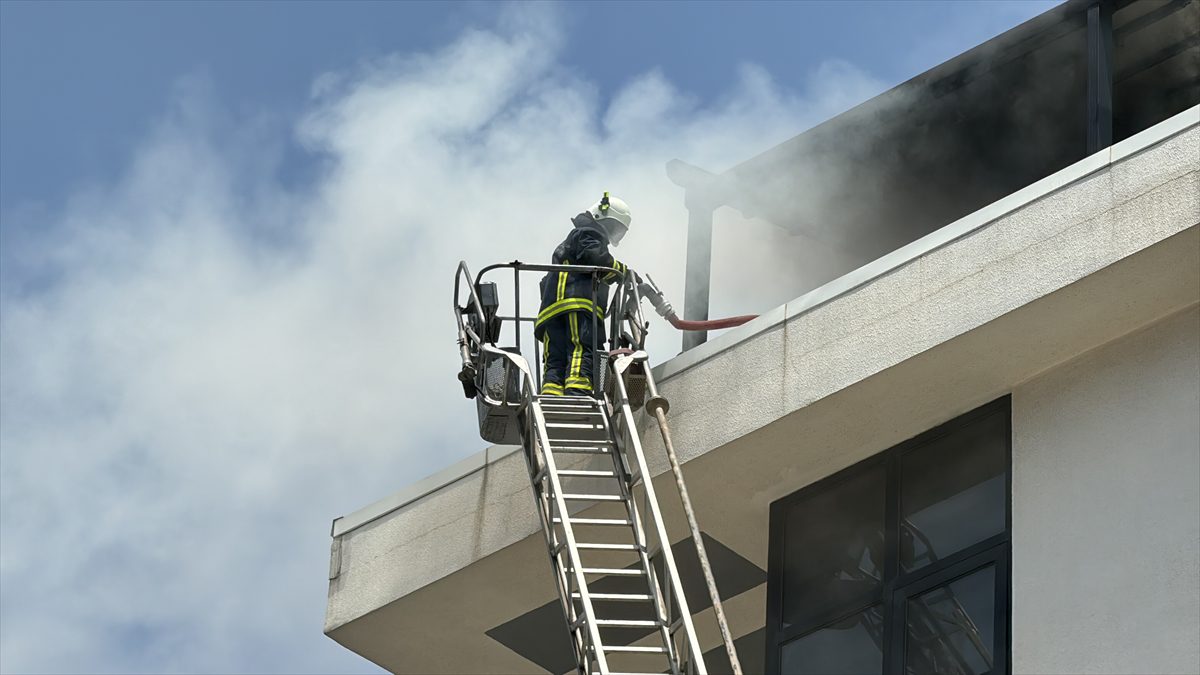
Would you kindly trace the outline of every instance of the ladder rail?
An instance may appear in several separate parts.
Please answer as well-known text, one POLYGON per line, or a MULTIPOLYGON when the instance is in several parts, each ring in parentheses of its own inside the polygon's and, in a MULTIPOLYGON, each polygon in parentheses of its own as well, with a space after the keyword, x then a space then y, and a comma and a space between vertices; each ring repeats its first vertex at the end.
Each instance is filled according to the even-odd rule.
MULTIPOLYGON (((647 391, 651 398, 646 402, 647 412, 653 409, 664 444, 664 448, 669 462, 690 531, 695 544, 698 559, 733 675, 743 675, 732 633, 729 627, 715 579, 685 482, 680 464, 674 449, 672 439, 666 417, 667 402, 658 393, 657 386, 651 370, 643 363, 645 374, 647 391)), ((622 396, 628 401, 622 378, 618 377, 616 381, 621 385, 622 396)), ((646 357, 643 351, 641 358, 644 363, 646 357)), ((618 367, 614 362, 614 370, 618 367)))
MULTIPOLYGON (((559 592, 560 606, 578 658, 580 654, 586 654, 588 649, 586 637, 576 627, 577 616, 574 603, 570 599, 572 591, 571 578, 566 571, 570 568, 570 561, 564 564, 561 551, 556 551, 556 545, 554 541, 553 514, 552 505, 539 477, 545 475, 544 470, 538 466, 538 455, 532 447, 526 447, 524 454, 533 489, 536 507, 542 526, 542 531, 550 557, 555 584, 559 592)), ((535 419, 534 415, 527 415, 525 445, 533 445, 538 435, 532 431, 535 419)))
POLYGON ((617 369, 618 362, 614 360, 610 365, 613 369, 614 386, 618 396, 619 415, 630 433, 624 435, 629 441, 625 450, 627 456, 632 454, 639 474, 643 476, 642 485, 653 531, 661 544, 662 557, 668 580, 678 608, 688 654, 689 668, 696 668, 697 675, 708 675, 703 659, 703 652, 701 648, 683 590, 678 570, 670 544, 670 540, 652 481, 649 477, 653 475, 650 471, 637 433, 633 432, 637 427, 622 375, 617 369))
MULTIPOLYGON (((646 584, 654 603, 654 611, 659 623, 657 630, 663 643, 672 675, 681 675, 679 653, 670 628, 671 622, 670 586, 663 587, 659 580, 657 571, 652 562, 649 543, 633 490, 631 481, 632 477, 618 452, 614 452, 611 458, 617 473, 622 475, 622 479, 618 481, 622 494, 625 498, 625 509, 633 530, 635 542, 638 546, 639 561, 646 572, 646 584)), ((618 449, 628 432, 623 423, 623 417, 618 417, 615 425, 606 420, 610 436, 618 449)))
MULTIPOLYGON (((664 547, 669 548, 670 542, 657 539, 652 546, 646 536, 642 516, 638 515, 634 519, 643 540, 647 558, 648 580, 656 602, 656 608, 663 622, 660 632, 664 644, 668 646, 673 673, 682 673, 679 655, 681 647, 677 640, 682 622, 674 618, 676 606, 672 601, 675 596, 673 584, 662 584, 658 569, 649 562, 656 555, 660 554, 664 547)), ((618 415, 615 420, 614 428, 622 434, 630 434, 623 415, 618 415)), ((650 506, 646 492, 641 490, 642 511, 649 512, 650 506)), ((629 502, 630 509, 637 514, 637 497, 629 502)), ((688 673, 694 673, 694 663, 688 659, 688 673)), ((630 485, 631 495, 634 488, 630 485)), ((627 436, 621 436, 623 441, 627 436)))
MULTIPOLYGON (((545 480, 549 480, 553 501, 559 512, 561 521, 560 525, 569 559, 571 571, 584 613, 588 640, 592 647, 592 655, 601 674, 608 675, 609 671, 599 632, 599 628, 594 620, 596 616, 584 574, 582 562, 569 518, 569 511, 565 500, 553 453, 548 450, 550 443, 544 415, 537 400, 530 398, 527 414, 531 414, 536 438, 542 448, 548 449, 541 455, 547 469, 545 480)), ((570 588, 561 595, 567 604, 572 604, 570 588)), ((580 659, 581 666, 587 663, 588 656, 585 650, 580 659)), ((554 545, 552 539, 549 543, 553 552, 554 545)))

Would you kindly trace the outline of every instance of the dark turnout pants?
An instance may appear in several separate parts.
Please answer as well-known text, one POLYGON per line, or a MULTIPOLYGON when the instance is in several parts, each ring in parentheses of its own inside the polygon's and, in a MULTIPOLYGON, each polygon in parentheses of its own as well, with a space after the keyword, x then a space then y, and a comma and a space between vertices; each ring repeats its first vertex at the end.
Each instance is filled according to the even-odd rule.
POLYGON ((544 357, 544 365, 541 395, 562 395, 566 393, 593 394, 593 382, 594 346, 600 348, 605 340, 603 321, 597 319, 593 327, 593 316, 586 312, 568 312, 551 318, 545 323, 542 341, 544 357))

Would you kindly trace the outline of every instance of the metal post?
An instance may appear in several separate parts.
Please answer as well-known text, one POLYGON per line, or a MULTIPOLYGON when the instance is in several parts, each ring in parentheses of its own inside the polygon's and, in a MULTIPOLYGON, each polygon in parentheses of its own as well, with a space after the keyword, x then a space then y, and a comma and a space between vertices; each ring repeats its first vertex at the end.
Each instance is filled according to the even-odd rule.
POLYGON ((520 268, 514 266, 514 275, 515 297, 514 314, 516 318, 513 323, 513 328, 515 336, 515 343, 518 355, 521 353, 521 323, 520 300, 520 268))
MULTIPOLYGON (((592 365, 590 381, 591 385, 591 391, 589 392, 593 397, 597 395, 600 374, 600 358, 598 352, 598 334, 599 320, 595 311, 591 311, 592 328, 591 335, 591 352, 592 365)), ((592 299, 593 307, 598 307, 597 296, 601 286, 596 272, 591 272, 592 286, 592 299)), ((607 288, 602 291, 607 295, 607 288)))
MULTIPOLYGON (((713 212, 714 207, 698 198, 689 190, 684 200, 689 212, 686 254, 684 316, 686 320, 707 321, 709 310, 712 242, 713 212)), ((693 331, 683 333, 683 350, 686 351, 707 341, 707 331, 693 331)))
POLYGON ((1112 18, 1113 8, 1111 0, 1095 0, 1087 7, 1087 154, 1092 154, 1112 145, 1113 139, 1113 34, 1112 18))

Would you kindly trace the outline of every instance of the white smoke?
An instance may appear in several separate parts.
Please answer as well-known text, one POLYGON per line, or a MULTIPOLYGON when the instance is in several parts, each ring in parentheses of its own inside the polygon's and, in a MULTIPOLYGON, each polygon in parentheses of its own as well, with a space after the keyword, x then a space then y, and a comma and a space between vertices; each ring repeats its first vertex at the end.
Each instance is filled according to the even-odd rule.
MULTIPOLYGON (((557 17, 536 7, 511 9, 495 28, 470 30, 436 53, 398 56, 321 78, 295 133, 321 166, 313 183, 295 191, 278 182, 279 143, 267 120, 232 116, 198 82, 184 83, 169 113, 137 149, 124 176, 80 193, 44 223, 7 221, 5 228, 42 228, 39 234, 7 240, 0 316, 3 612, 0 669, 6 672, 326 672, 371 667, 321 636, 331 518, 368 504, 484 446, 473 426, 474 412, 458 386, 449 286, 456 261, 544 260, 569 227, 568 219, 608 189, 633 205, 636 227, 616 253, 637 269, 650 271, 680 305, 686 212, 663 167, 673 157, 720 171, 881 90, 883 85, 846 63, 829 63, 813 72, 808 91, 783 92, 760 67, 747 66, 716 105, 703 105, 653 70, 626 84, 605 107, 595 85, 560 65, 557 17)), ((771 247, 741 240, 731 262, 719 242, 739 220, 721 216, 715 269, 767 256, 771 247)), ((743 284, 730 294, 714 287, 714 304, 756 312, 780 302, 743 284)), ((654 332, 658 355, 675 354, 680 340, 659 322, 654 332)))

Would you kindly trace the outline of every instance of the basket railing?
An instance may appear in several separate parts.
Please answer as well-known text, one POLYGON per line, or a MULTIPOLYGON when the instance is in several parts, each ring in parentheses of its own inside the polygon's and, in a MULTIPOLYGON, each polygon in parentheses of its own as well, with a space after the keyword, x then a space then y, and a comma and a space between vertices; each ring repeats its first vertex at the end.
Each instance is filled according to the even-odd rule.
MULTIPOLYGON (((454 305, 462 367, 460 377, 468 395, 478 401, 482 434, 487 440, 501 439, 524 447, 530 475, 557 474, 554 455, 549 452, 542 409, 538 399, 543 355, 532 333, 537 315, 523 316, 520 306, 521 274, 569 272, 589 274, 593 280, 593 302, 609 290, 598 280, 615 271, 610 268, 573 265, 536 265, 517 262, 487 266, 474 278, 463 261, 456 271, 454 305), (486 275, 508 268, 514 272, 512 314, 501 314, 497 286, 487 291, 496 297, 482 298, 486 275), (516 343, 507 349, 496 344, 505 325, 513 327, 516 343), (484 425, 497 420, 506 431, 489 437, 484 425), (526 338, 533 347, 533 369, 521 351, 526 338)), ((650 480, 650 470, 638 434, 632 411, 639 405, 633 402, 625 379, 631 361, 636 361, 644 372, 649 370, 644 349, 647 326, 640 308, 641 297, 636 275, 631 271, 619 276, 605 319, 608 323, 607 342, 613 357, 604 349, 597 328, 601 319, 593 313, 593 382, 597 397, 611 396, 614 434, 625 464, 636 478, 639 500, 631 501, 639 543, 664 566, 662 578, 653 565, 648 573, 662 591, 659 607, 671 652, 683 672, 701 675, 707 672, 676 565, 664 516, 650 480), (606 388, 599 376, 614 378, 606 388)), ((568 625, 577 625, 580 618, 575 604, 566 600, 576 593, 592 617, 590 593, 578 565, 572 571, 556 564, 554 578, 559 590, 562 612, 568 625)), ((588 625, 586 631, 572 631, 575 649, 581 663, 604 661, 603 653, 594 647, 601 642, 595 626, 588 625)), ((555 510, 565 518, 567 507, 561 500, 561 487, 555 484, 555 510)), ((548 548, 554 549, 553 523, 542 522, 548 548)))

